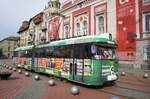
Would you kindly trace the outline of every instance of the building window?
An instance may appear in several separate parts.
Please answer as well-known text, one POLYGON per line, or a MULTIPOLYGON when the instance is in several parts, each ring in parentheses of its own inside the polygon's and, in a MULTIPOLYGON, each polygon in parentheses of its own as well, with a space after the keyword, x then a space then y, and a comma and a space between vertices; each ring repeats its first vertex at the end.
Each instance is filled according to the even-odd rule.
POLYGON ((150 60, 150 45, 148 45, 144 47, 144 60, 150 60))
POLYGON ((105 29, 104 28, 104 16, 100 15, 101 16, 97 16, 97 28, 96 35, 101 35, 99 34, 104 33, 105 29))
POLYGON ((143 0, 144 5, 146 3, 150 3, 150 0, 143 0))
POLYGON ((77 27, 77 31, 76 35, 79 36, 80 34, 80 23, 77 23, 76 26, 77 27))
POLYGON ((150 31, 150 14, 146 14, 148 15, 145 15, 145 23, 146 31, 150 31))
POLYGON ((87 30, 88 32, 87 28, 88 29, 87 25, 87 21, 83 21, 83 35, 87 35, 87 30))
POLYGON ((147 14, 143 14, 143 31, 146 32, 150 32, 150 13, 145 13, 147 14))
POLYGON ((69 36, 69 25, 65 25, 64 28, 64 38, 68 38, 69 36))

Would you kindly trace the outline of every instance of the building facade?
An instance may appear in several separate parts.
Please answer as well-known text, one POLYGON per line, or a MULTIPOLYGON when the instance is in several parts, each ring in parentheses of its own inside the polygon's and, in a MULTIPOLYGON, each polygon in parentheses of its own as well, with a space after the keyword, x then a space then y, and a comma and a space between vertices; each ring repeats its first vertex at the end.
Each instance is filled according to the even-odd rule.
POLYGON ((34 44, 32 43, 35 42, 33 43, 38 44, 46 42, 46 36, 47 38, 46 34, 47 36, 46 30, 47 32, 46 23, 46 19, 44 19, 44 14, 45 13, 41 12, 39 13, 33 17, 28 21, 23 21, 21 27, 19 29, 18 33, 20 36, 20 46, 26 46, 34 44))
POLYGON ((19 29, 18 33, 20 37, 20 42, 19 46, 27 46, 28 44, 28 37, 29 33, 28 32, 29 22, 27 21, 23 21, 21 27, 19 29))
POLYGON ((138 12, 139 22, 139 30, 140 36, 141 37, 137 38, 137 45, 136 58, 136 62, 135 66, 138 68, 150 69, 150 0, 139 0, 139 9, 138 7, 139 13, 138 12))
POLYGON ((0 56, 1 60, 3 58, 12 58, 13 56, 13 52, 16 47, 18 47, 19 39, 19 37, 8 37, 0 41, 0 56))

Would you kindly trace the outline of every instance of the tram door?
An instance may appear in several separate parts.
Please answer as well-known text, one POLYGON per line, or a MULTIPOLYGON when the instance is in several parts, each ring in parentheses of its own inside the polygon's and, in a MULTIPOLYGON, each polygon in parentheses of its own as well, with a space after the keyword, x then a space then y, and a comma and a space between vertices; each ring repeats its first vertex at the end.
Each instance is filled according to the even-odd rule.
POLYGON ((77 46, 77 44, 74 48, 74 52, 73 63, 70 63, 70 72, 71 76, 70 76, 72 80, 74 80, 79 82, 83 82, 83 77, 84 73, 83 75, 84 69, 84 60, 82 56, 83 50, 81 47, 83 46, 77 46))

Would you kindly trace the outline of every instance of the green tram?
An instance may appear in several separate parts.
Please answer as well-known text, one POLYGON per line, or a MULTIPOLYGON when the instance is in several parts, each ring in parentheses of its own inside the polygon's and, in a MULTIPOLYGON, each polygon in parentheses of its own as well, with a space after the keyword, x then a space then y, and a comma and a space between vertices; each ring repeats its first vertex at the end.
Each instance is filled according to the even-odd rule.
POLYGON ((32 70, 31 66, 32 68, 32 55, 33 45, 31 45, 32 46, 19 47, 15 49, 14 53, 13 62, 16 67, 28 69, 28 70, 32 70))
MULTIPOLYGON (((16 49, 16 53, 21 52, 25 53, 25 56, 29 56, 25 59, 23 56, 22 60, 30 59, 28 58, 29 57, 33 56, 33 51, 34 53, 34 57, 32 61, 33 61, 34 65, 32 66, 31 67, 31 62, 21 62, 22 63, 30 63, 30 65, 24 64, 22 64, 24 68, 33 70, 36 72, 48 74, 59 77, 67 79, 67 80, 87 85, 92 85, 97 86, 102 85, 107 82, 112 82, 118 79, 118 60, 116 56, 117 56, 115 50, 117 46, 117 44, 113 41, 108 38, 110 37, 100 36, 84 36, 80 37, 50 42, 50 43, 38 45, 35 45, 34 49, 33 50, 33 46, 31 46, 25 49, 20 48, 16 49)), ((21 64, 16 64, 17 67, 21 64)), ((14 57, 18 59, 18 56, 14 57)))

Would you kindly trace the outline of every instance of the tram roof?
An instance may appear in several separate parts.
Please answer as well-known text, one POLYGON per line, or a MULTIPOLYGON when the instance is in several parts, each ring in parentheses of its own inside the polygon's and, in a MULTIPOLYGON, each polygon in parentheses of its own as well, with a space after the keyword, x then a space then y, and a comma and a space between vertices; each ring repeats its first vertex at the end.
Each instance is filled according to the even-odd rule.
POLYGON ((116 44, 115 41, 110 41, 109 38, 108 38, 104 36, 83 36, 81 37, 73 38, 56 41, 53 41, 49 43, 45 44, 37 45, 36 48, 48 47, 51 46, 61 46, 66 45, 76 44, 91 43, 92 42, 99 43, 97 42, 101 43, 116 44))
POLYGON ((25 46, 16 48, 14 51, 20 51, 23 50, 21 51, 27 50, 31 50, 33 47, 33 45, 29 45, 31 46, 25 46))

